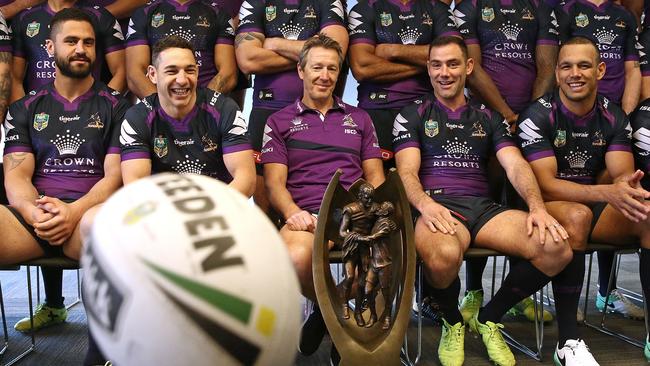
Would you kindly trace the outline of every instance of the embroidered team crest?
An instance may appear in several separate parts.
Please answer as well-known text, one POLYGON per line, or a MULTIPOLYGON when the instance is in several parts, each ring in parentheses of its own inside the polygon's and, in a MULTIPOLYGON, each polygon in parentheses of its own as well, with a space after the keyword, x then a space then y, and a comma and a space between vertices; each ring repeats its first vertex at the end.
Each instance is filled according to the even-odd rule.
POLYGON ((589 20, 587 16, 588 15, 582 14, 584 13, 580 13, 575 17, 576 25, 577 26, 583 28, 587 26, 589 24, 589 20))
POLYGON ((167 138, 161 137, 157 137, 155 138, 154 139, 153 146, 153 150, 156 155, 160 158, 162 158, 168 154, 168 142, 167 138))
POLYGON ((100 129, 104 128, 104 125, 99 115, 99 112, 96 112, 88 119, 86 128, 89 128, 100 129))
POLYGON ((435 136, 439 133, 439 125, 437 121, 434 121, 430 119, 425 122, 425 127, 424 125, 425 131, 425 135, 431 138, 435 136))
POLYGON ((314 19, 317 18, 314 8, 311 6, 307 6, 305 11, 304 18, 310 18, 314 19))
POLYGON ((214 143, 210 137, 206 135, 205 135, 201 138, 203 146, 203 151, 205 152, 209 152, 217 150, 218 146, 216 143, 214 143))
POLYGON ((431 17, 428 13, 424 13, 422 17, 422 25, 432 26, 433 24, 432 18, 431 17))
POLYGON ((48 126, 49 122, 49 115, 45 113, 37 113, 34 118, 33 125, 34 129, 39 132, 43 130, 48 126))
POLYGON ((357 125, 354 121, 351 116, 351 114, 346 114, 343 118, 343 122, 342 126, 353 127, 357 127, 357 125))
POLYGON ((487 135, 481 123, 477 121, 477 122, 474 123, 472 127, 472 132, 471 136, 474 137, 484 138, 487 135))
POLYGON ((161 13, 157 13, 153 15, 151 22, 151 26, 155 28, 157 28, 164 24, 165 20, 165 15, 161 13))
POLYGON ((626 28, 626 23, 623 21, 622 20, 618 21, 615 25, 617 27, 622 28, 626 28))
POLYGON ((601 131, 596 131, 593 136, 592 143, 593 146, 596 146, 601 147, 606 145, 606 142, 601 131))
POLYGON ((272 5, 271 6, 267 6, 265 9, 265 14, 267 22, 268 21, 272 21, 276 18, 277 12, 277 7, 272 5))
POLYGON ((203 27, 210 27, 210 23, 205 16, 199 16, 197 21, 196 26, 203 27))
POLYGON ((554 146, 558 148, 563 147, 566 143, 566 131, 564 130, 557 130, 556 135, 554 141, 554 146))
POLYGON ((492 8, 484 7, 481 12, 482 16, 482 20, 486 22, 490 22, 494 20, 494 12, 493 8, 492 8))
POLYGON ((382 26, 387 27, 391 25, 392 23, 392 17, 390 13, 382 12, 380 15, 380 21, 382 26))
POLYGON ((40 23, 38 23, 34 21, 34 22, 28 24, 26 30, 26 35, 31 38, 39 34, 40 28, 40 23))
POLYGON ((533 20, 535 19, 532 13, 529 9, 528 10, 527 8, 523 10, 522 15, 522 19, 525 20, 533 20))

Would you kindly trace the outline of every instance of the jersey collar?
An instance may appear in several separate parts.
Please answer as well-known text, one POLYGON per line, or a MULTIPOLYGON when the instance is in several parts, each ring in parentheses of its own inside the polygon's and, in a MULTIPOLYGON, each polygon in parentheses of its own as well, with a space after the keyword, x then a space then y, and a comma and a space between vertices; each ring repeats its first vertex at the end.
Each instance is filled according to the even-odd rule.
MULTIPOLYGON (((299 99, 297 99, 295 104, 297 115, 301 115, 308 111, 313 111, 315 110, 307 106, 299 99)), ((335 96, 334 97, 334 103, 331 109, 329 110, 339 110, 343 112, 346 112, 346 107, 345 103, 343 103, 339 97, 335 96)))

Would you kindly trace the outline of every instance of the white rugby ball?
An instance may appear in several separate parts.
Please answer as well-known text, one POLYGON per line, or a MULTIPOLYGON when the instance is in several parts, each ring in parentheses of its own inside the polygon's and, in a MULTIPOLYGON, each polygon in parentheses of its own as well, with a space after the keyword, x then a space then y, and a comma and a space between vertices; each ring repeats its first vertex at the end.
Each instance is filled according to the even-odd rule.
POLYGON ((118 366, 139 365, 293 365, 298 341, 301 315, 299 285, 283 241, 272 224, 258 208, 250 205, 245 197, 216 179, 197 175, 180 175, 165 173, 142 179, 121 189, 104 204, 94 220, 91 238, 82 257, 84 270, 83 297, 91 330, 100 348, 113 363, 118 366))

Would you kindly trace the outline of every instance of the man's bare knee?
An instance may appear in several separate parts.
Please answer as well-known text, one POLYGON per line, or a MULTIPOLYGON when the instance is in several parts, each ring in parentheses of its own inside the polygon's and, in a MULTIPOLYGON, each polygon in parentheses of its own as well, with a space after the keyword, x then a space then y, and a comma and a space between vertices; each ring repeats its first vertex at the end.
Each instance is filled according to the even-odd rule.
MULTIPOLYGON (((547 231, 544 245, 540 245, 539 243, 534 243, 537 249, 530 261, 541 271, 548 276, 554 276, 561 272, 571 260, 573 255, 572 249, 569 243, 566 241, 555 242, 552 236, 547 231)), ((533 237, 538 238, 535 233, 533 237)))
POLYGON ((569 242, 572 248, 571 249, 584 251, 586 247, 593 216, 592 212, 588 207, 581 204, 576 204, 564 213, 558 219, 569 235, 569 242))
POLYGON ((422 260, 431 283, 434 287, 441 288, 447 287, 455 279, 462 264, 463 256, 463 252, 460 245, 438 243, 434 250, 428 250, 426 254, 421 254, 422 260))

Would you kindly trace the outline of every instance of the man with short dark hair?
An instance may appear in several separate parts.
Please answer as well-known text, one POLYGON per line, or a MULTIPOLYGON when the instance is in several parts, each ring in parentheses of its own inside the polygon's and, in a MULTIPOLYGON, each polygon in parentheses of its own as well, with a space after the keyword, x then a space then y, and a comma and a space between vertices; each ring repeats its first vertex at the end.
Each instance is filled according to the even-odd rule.
MULTIPOLYGON (((383 183, 384 177, 376 135, 369 116, 361 109, 345 104, 333 94, 343 60, 343 53, 340 45, 330 37, 321 33, 306 41, 299 55, 297 71, 303 85, 303 96, 271 116, 264 129, 264 144, 262 148, 262 161, 264 165, 264 179, 272 207, 281 215, 286 224, 279 231, 286 243, 300 282, 303 295, 315 301, 312 271, 312 258, 314 234, 318 213, 325 190, 333 174, 340 168, 343 172, 339 181, 346 189, 359 178, 364 178, 375 187, 383 183)), ((316 351, 325 333, 325 325, 316 307, 303 327, 303 331, 299 350, 304 354, 309 355, 316 351)))
MULTIPOLYGON (((11 206, 0 206, 0 227, 5 239, 0 242, 3 263, 15 263, 43 256, 66 256, 78 259, 81 243, 79 233, 81 217, 89 208, 102 202, 120 186, 118 128, 128 104, 119 98, 119 94, 93 78, 91 72, 96 59, 95 48, 96 40, 91 18, 84 12, 74 7, 60 11, 52 18, 50 39, 46 41, 47 52, 53 55, 56 71, 54 82, 47 84, 11 105, 4 126, 6 132, 4 158, 5 186, 11 206)), ((44 304, 39 305, 34 317, 34 329, 63 322, 67 315, 61 294, 61 280, 44 279, 46 298, 44 304)), ((31 330, 30 320, 26 317, 14 326, 20 331, 31 330)))
POLYGON ((499 319, 516 303, 540 289, 554 277, 562 274, 572 258, 568 232, 572 232, 575 224, 560 215, 553 217, 548 213, 532 171, 515 145, 507 123, 502 116, 480 105, 468 102, 463 93, 466 79, 472 70, 474 60, 468 58, 466 45, 458 37, 439 37, 430 44, 428 71, 434 92, 404 108, 395 120, 393 131, 397 167, 410 202, 420 213, 415 229, 416 250, 423 262, 425 277, 433 289, 431 294, 439 303, 444 314, 442 335, 437 353, 442 365, 461 365, 464 357, 464 322, 457 303, 460 287, 458 275, 465 251, 471 246, 490 249, 525 259, 512 267, 502 286, 492 299, 469 320, 470 327, 481 335, 491 361, 499 365, 515 365, 515 360, 501 334, 499 319), (488 159, 494 152, 512 184, 528 205, 529 212, 510 209, 490 200, 486 166, 488 159))
MULTIPOLYGON (((537 178, 546 201, 552 213, 572 212, 568 205, 577 205, 589 211, 591 219, 590 234, 583 237, 574 236, 571 242, 575 257, 583 257, 588 239, 598 242, 619 245, 641 242, 640 269, 641 282, 645 295, 650 283, 650 229, 647 220, 650 207, 642 201, 650 197, 650 193, 638 186, 644 172, 634 170, 634 161, 630 146, 631 128, 624 111, 605 96, 598 94, 598 86, 606 71, 605 61, 601 61, 597 45, 588 38, 574 36, 561 45, 555 74, 559 88, 545 95, 520 115, 517 133, 518 141, 537 178), (612 184, 600 184, 597 180, 605 170, 613 180, 612 184)), ((563 342, 561 338, 555 353, 556 362, 567 362, 580 353, 575 350, 583 348, 576 334, 563 342)), ((582 267, 580 272, 575 272, 574 285, 556 293, 556 302, 559 296, 573 296, 577 305, 583 280, 585 262, 581 260, 582 267)), ((562 319, 558 313, 558 327, 575 325, 575 317, 562 319)))

